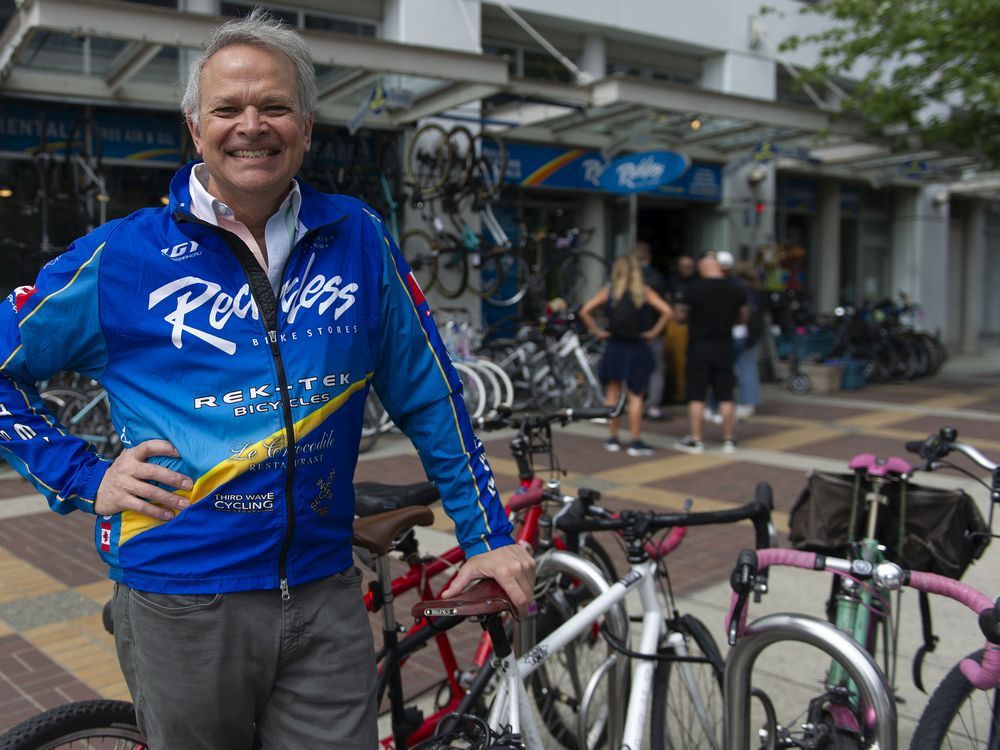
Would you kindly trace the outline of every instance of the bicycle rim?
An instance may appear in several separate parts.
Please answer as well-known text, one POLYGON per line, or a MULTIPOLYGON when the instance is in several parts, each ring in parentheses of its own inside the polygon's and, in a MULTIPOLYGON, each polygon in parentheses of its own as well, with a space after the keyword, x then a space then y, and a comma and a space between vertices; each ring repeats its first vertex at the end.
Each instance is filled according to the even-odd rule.
POLYGON ((482 131, 475 136, 475 152, 476 158, 471 175, 472 186, 478 200, 485 201, 494 197, 502 187, 506 173, 508 161, 508 152, 500 136, 488 131, 482 131))
POLYGON ((430 291, 434 286, 437 274, 438 255, 431 237, 421 229, 414 229, 405 233, 401 240, 401 250, 406 261, 410 268, 414 278, 424 293, 430 291))
POLYGON ((428 195, 439 191, 444 185, 448 177, 451 157, 448 142, 448 135, 442 126, 428 122, 417 130, 407 145, 404 166, 406 181, 423 195, 428 195))
POLYGON ((437 267, 435 280, 438 293, 448 299, 457 299, 467 288, 469 272, 467 253, 455 242, 451 242, 451 247, 440 253, 437 260, 437 267))
POLYGON ((504 280, 504 271, 502 257, 506 252, 498 249, 479 253, 479 263, 473 263, 469 265, 467 280, 467 288, 480 298, 490 299, 501 287, 504 280))

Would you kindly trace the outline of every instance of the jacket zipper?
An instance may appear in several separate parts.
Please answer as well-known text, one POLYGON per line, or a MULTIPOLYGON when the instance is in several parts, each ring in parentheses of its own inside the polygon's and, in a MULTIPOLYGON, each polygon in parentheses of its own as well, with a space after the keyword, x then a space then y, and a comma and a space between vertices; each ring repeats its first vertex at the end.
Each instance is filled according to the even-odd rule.
MULTIPOLYGON (((280 301, 271 286, 267 276, 246 245, 237 235, 203 221, 192 215, 178 210, 174 215, 176 221, 200 224, 209 228, 220 237, 233 252, 240 264, 249 283, 251 294, 256 304, 267 334, 271 353, 275 366, 281 398, 283 418, 286 437, 287 453, 285 492, 286 526, 279 554, 278 577, 282 601, 290 600, 290 594, 287 575, 287 558, 295 528, 294 497, 295 436, 287 376, 277 339, 278 315, 280 301)), ((295 243, 287 256, 280 277, 283 282, 288 263, 299 243, 295 243)), ((323 227, 308 232, 299 242, 304 241, 323 227)), ((336 224, 348 217, 345 216, 332 224, 336 224)))

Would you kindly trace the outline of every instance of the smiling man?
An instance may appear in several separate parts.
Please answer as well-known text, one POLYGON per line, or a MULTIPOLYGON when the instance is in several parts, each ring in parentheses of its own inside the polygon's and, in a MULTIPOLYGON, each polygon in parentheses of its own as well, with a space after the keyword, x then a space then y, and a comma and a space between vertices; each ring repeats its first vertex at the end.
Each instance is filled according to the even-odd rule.
POLYGON ((96 514, 96 543, 115 583, 114 614, 119 658, 151 750, 237 750, 318 747, 371 750, 377 746, 372 639, 350 546, 354 507, 353 480, 367 392, 373 386, 394 420, 416 445, 428 475, 437 485, 468 559, 446 594, 457 594, 475 578, 494 577, 522 609, 531 599, 534 567, 528 552, 513 543, 482 444, 473 433, 460 388, 423 296, 378 216, 352 197, 321 194, 294 178, 310 145, 317 98, 312 60, 300 35, 259 10, 218 27, 192 68, 182 107, 201 161, 182 168, 171 182, 169 206, 137 212, 93 231, 44 268, 34 287, 20 288, 0 311, 0 451, 62 513, 78 510, 96 514), (102 380, 126 451, 109 463, 61 427, 40 401, 34 382, 70 368, 102 380))

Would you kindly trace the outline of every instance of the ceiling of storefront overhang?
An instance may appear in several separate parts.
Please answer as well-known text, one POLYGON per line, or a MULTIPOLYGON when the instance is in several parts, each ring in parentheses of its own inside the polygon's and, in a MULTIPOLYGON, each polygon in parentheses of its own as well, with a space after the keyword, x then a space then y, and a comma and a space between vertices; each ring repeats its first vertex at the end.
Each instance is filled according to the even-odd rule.
MULTIPOLYGON (((624 77, 608 77, 583 86, 512 78, 505 58, 306 29, 303 33, 316 60, 320 93, 319 122, 346 123, 358 112, 374 82, 406 92, 413 103, 368 116, 365 126, 398 127, 475 102, 484 101, 484 118, 513 139, 598 149, 608 155, 634 150, 671 149, 697 159, 728 164, 746 156, 758 143, 769 142, 809 151, 809 172, 876 185, 946 183, 957 193, 1000 197, 996 176, 973 156, 929 150, 895 153, 848 118, 835 118, 819 108, 724 94, 679 84, 624 77)), ((126 105, 175 110, 181 94, 178 82, 183 51, 196 49, 219 18, 112 0, 25 0, 0 34, 0 93, 82 103, 126 105)), ((806 163, 780 159, 778 165, 802 169, 806 163)))

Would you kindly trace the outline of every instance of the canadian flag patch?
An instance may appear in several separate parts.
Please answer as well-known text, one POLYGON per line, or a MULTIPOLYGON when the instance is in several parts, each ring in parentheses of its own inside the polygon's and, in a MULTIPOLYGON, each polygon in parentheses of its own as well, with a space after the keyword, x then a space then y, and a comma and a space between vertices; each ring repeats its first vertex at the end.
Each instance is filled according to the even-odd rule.
POLYGON ((22 286, 14 289, 14 310, 19 312, 29 299, 37 292, 37 288, 34 286, 22 286))
POLYGON ((100 531, 101 535, 100 548, 102 551, 109 552, 111 548, 111 522, 100 522, 100 531))

